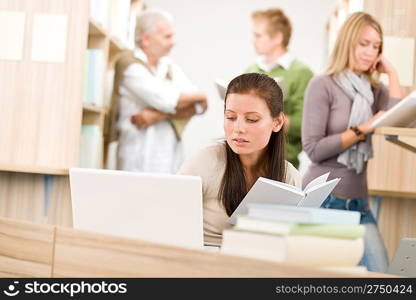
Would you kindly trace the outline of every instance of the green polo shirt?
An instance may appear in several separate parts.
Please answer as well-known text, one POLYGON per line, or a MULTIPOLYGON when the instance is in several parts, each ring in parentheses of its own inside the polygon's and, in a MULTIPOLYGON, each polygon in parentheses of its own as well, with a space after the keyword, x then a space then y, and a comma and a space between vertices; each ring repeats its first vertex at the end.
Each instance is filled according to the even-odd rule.
POLYGON ((299 164, 297 156, 302 151, 301 136, 301 129, 303 105, 303 99, 305 90, 309 81, 313 77, 313 73, 306 65, 295 59, 291 64, 289 68, 285 70, 282 66, 277 66, 268 72, 262 70, 256 63, 246 69, 246 73, 261 73, 269 75, 271 77, 279 77, 283 78, 283 85, 285 97, 284 108, 284 112, 289 118, 289 128, 287 134, 287 159, 297 168, 299 164))

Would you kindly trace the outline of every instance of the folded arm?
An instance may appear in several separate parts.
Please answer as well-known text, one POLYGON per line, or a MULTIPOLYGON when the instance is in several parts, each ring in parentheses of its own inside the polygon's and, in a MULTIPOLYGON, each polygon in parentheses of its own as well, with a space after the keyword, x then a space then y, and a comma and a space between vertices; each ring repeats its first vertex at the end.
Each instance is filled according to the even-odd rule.
MULTIPOLYGON (((168 119, 185 118, 189 118, 196 114, 197 110, 196 105, 188 105, 181 108, 176 109, 176 113, 172 114, 164 113, 157 110, 153 108, 147 108, 137 113, 131 117, 131 122, 141 129, 144 129, 158 122, 168 119)), ((207 108, 206 102, 201 103, 199 109, 201 113, 205 112, 207 108)))

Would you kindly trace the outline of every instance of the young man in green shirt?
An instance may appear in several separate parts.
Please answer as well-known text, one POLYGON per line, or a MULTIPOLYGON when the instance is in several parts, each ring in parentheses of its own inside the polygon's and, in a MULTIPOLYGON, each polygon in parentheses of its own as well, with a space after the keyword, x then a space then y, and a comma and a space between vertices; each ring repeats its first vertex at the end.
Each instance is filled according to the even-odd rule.
POLYGON ((253 42, 256 52, 259 56, 257 63, 250 66, 246 69, 246 73, 253 72, 264 73, 276 79, 282 87, 285 97, 284 108, 284 112, 286 116, 286 123, 288 140, 287 149, 287 158, 297 169, 299 165, 298 156, 302 150, 301 139, 301 130, 303 103, 304 92, 310 79, 313 75, 312 71, 305 65, 296 59, 289 53, 287 49, 290 39, 292 30, 290 21, 281 9, 269 9, 265 10, 255 11, 252 15, 254 30, 253 42))

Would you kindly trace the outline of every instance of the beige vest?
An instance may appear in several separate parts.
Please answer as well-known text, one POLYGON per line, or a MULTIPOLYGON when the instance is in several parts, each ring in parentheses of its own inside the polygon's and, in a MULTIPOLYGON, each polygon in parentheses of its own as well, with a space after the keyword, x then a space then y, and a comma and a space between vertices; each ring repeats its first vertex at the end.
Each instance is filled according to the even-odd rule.
MULTIPOLYGON (((132 51, 127 50, 120 53, 115 66, 115 70, 113 90, 111 102, 109 112, 109 116, 107 122, 106 138, 107 142, 111 142, 117 140, 118 138, 117 124, 120 94, 119 93, 120 84, 123 80, 124 72, 130 65, 134 63, 138 63, 142 65, 148 69, 152 74, 153 72, 150 67, 143 61, 139 59, 134 56, 132 51)), ((190 118, 173 118, 169 120, 175 132, 176 137, 179 142, 181 139, 181 135, 187 123, 189 122, 190 118)), ((169 70, 166 77, 166 80, 172 80, 172 75, 170 70, 169 70)))

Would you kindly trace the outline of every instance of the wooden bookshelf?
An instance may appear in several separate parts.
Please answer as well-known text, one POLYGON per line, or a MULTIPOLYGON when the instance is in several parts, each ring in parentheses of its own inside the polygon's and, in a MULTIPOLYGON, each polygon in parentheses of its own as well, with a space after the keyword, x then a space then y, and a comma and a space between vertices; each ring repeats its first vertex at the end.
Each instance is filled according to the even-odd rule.
MULTIPOLYGON (((111 96, 114 61, 120 51, 124 50, 124 45, 118 39, 110 34, 111 28, 115 23, 111 21, 111 11, 119 0, 108 0, 108 22, 102 24, 90 18, 90 0, 0 0, 0 11, 19 11, 25 14, 23 53, 22 61, 0 60, 0 129, 0 144, 4 145, 0 154, 0 216, 66 226, 72 226, 72 215, 68 174, 70 168, 79 166, 81 131, 81 125, 98 125, 103 133, 106 115, 111 96), (65 16, 67 21, 67 35, 65 51, 65 58, 63 62, 37 62, 31 60, 31 49, 34 14, 49 14, 65 16), (87 48, 103 50, 105 63, 103 75, 104 104, 99 106, 83 103, 85 84, 85 65, 87 48)), ((137 9, 143 1, 133 1, 131 8, 137 9)))
POLYGON ((39 173, 45 169, 56 170, 65 169, 77 165, 82 111, 82 105, 80 101, 82 93, 82 87, 79 83, 83 73, 88 26, 88 7, 84 0, 43 0, 26 1, 22 0, 1 0, 0 5, 0 11, 22 11, 25 16, 25 29, 23 39, 23 55, 21 60, 0 60, 0 90, 2 94, 0 98, 0 129, 0 144, 4 146, 0 154, 0 166, 8 166, 7 170, 14 170, 19 171, 23 169, 39 173), (66 21, 66 30, 61 33, 67 36, 64 61, 37 61, 32 59, 32 35, 35 17, 40 16, 59 16, 66 21))

